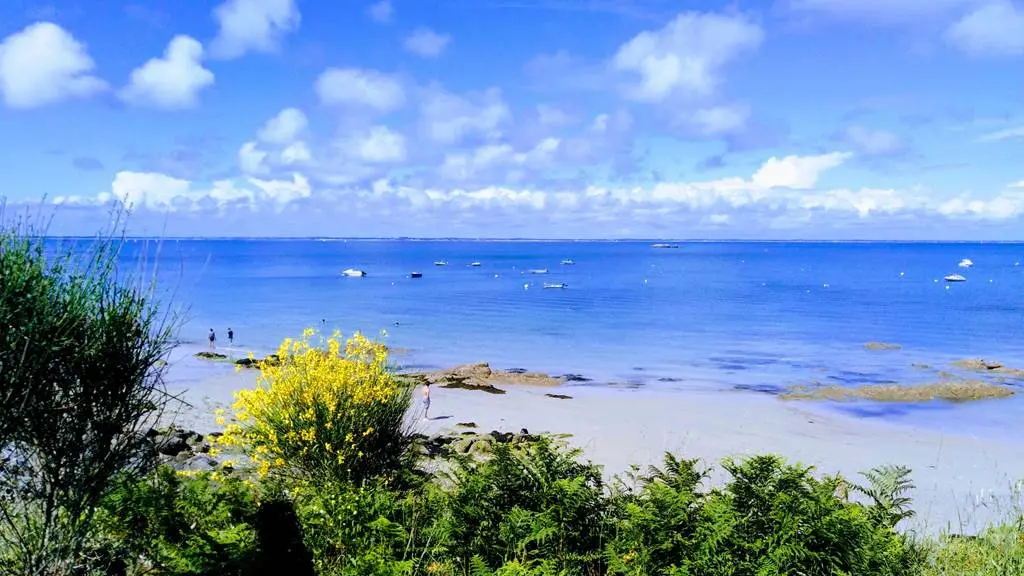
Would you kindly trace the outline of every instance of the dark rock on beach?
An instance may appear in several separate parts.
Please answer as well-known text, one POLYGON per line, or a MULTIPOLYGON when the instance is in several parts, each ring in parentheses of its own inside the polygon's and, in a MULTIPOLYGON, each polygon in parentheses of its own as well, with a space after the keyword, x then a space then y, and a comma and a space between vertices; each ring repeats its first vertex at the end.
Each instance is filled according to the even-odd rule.
MULTIPOLYGON (((442 434, 429 437, 421 434, 413 436, 421 454, 429 458, 444 458, 457 455, 466 455, 481 456, 490 454, 495 444, 503 444, 518 447, 538 440, 542 436, 530 433, 527 429, 523 428, 518 433, 495 430, 485 433, 466 431, 453 435, 442 434)), ((556 439, 564 436, 549 436, 556 439)))
POLYGON ((449 369, 431 372, 415 373, 406 376, 416 381, 426 381, 444 388, 451 388, 471 390, 477 390, 494 394, 504 394, 505 390, 498 387, 499 384, 516 385, 557 386, 565 381, 563 377, 553 377, 546 374, 505 370, 494 370, 486 363, 480 363, 457 366, 449 369))
POLYGON ((228 357, 224 354, 212 352, 204 352, 198 352, 194 354, 194 357, 202 359, 215 360, 226 360, 228 357))
POLYGON ((572 396, 561 394, 555 394, 549 393, 544 395, 547 397, 557 399, 572 399, 572 396))
POLYGON ((864 345, 864 349, 871 351, 893 351, 902 349, 901 345, 896 343, 874 342, 869 342, 864 345))
POLYGON ((264 365, 271 366, 276 366, 280 364, 280 356, 273 354, 260 359, 252 358, 245 358, 239 359, 234 362, 235 364, 244 368, 258 368, 264 365))
POLYGON ((592 379, 578 374, 572 373, 568 373, 560 377, 566 382, 575 382, 580 383, 591 382, 592 379))

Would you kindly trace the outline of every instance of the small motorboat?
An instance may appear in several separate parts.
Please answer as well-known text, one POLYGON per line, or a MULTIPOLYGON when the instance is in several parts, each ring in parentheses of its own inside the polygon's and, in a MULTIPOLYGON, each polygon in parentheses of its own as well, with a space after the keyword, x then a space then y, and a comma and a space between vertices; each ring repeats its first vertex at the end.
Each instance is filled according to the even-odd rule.
POLYGON ((409 274, 409 278, 422 278, 423 274, 420 272, 412 272, 409 274))
POLYGON ((944 277, 945 282, 963 282, 967 280, 964 276, 957 274, 951 274, 944 277))
POLYGON ((564 289, 568 287, 567 283, 544 283, 543 286, 544 289, 564 289))
POLYGON ((438 260, 440 261, 435 261, 434 264, 436 266, 447 266, 448 264, 448 262, 443 260, 438 260))
POLYGON ((481 263, 477 261, 475 261, 471 263, 468 265, 471 267, 477 267, 481 266, 481 263))
POLYGON ((348 277, 366 277, 366 272, 362 270, 350 268, 343 271, 341 275, 348 277))
POLYGON ((562 265, 573 265, 576 263, 571 259, 564 259, 559 263, 562 265))
POLYGON ((973 261, 967 258, 963 258, 958 264, 959 267, 964 268, 969 268, 973 266, 973 261))
POLYGON ((678 244, 658 243, 652 245, 652 248, 664 249, 671 248, 679 248, 678 244))
POLYGON ((532 269, 528 270, 528 273, 533 274, 548 274, 548 270, 547 268, 544 268, 540 269, 532 269))

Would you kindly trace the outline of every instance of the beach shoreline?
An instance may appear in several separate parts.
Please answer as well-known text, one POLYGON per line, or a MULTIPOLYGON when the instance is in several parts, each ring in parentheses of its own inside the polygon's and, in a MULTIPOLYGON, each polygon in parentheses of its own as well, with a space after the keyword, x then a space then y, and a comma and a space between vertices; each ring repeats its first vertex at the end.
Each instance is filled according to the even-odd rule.
MULTIPOLYGON (((659 465, 665 452, 700 460, 713 470, 712 482, 722 481, 721 459, 771 453, 815 468, 818 474, 839 473, 856 482, 860 472, 885 464, 907 465, 913 470, 915 507, 919 515, 909 527, 932 534, 944 530, 971 533, 998 519, 1019 502, 1013 486, 1024 477, 1024 447, 1017 443, 844 414, 815 403, 785 402, 769 395, 749 391, 681 390, 666 391, 649 388, 615 388, 565 385, 557 386, 503 385, 504 394, 489 394, 474 390, 433 387, 432 420, 414 419, 416 432, 431 435, 463 432, 458 423, 473 422, 477 430, 569 434, 568 444, 583 450, 583 456, 602 466, 607 478, 627 472, 631 466, 659 465), (570 398, 551 397, 552 393, 570 398)), ((234 391, 255 385, 258 371, 195 358, 178 350, 167 374, 168 387, 191 406, 171 416, 176 425, 203 433, 220 430, 213 411, 230 407, 234 391)))

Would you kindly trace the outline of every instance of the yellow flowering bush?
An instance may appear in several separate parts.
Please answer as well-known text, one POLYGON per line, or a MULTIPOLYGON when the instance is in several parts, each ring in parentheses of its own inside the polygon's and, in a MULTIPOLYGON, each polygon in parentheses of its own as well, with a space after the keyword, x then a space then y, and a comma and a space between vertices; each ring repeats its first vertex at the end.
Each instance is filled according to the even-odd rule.
POLYGON ((235 392, 234 421, 226 425, 220 444, 244 446, 260 474, 296 475, 305 480, 361 483, 367 479, 387 476, 401 467, 409 453, 411 437, 406 428, 405 416, 411 400, 412 389, 394 377, 388 366, 387 348, 358 334, 344 341, 338 332, 326 338, 308 328, 298 340, 286 339, 278 350, 279 363, 260 363, 256 388, 235 392))

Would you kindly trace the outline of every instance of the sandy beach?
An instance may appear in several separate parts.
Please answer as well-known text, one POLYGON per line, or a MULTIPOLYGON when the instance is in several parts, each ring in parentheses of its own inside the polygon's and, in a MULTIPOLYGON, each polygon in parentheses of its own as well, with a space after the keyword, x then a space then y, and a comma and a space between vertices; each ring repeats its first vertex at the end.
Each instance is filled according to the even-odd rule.
MULTIPOLYGON (((507 394, 495 395, 472 390, 432 389, 431 421, 414 418, 416 430, 427 435, 459 430, 458 422, 474 422, 480 430, 570 433, 569 443, 584 450, 585 457, 603 466, 607 477, 626 471, 631 464, 658 464, 666 451, 716 464, 724 457, 774 453, 815 468, 821 473, 839 473, 856 480, 859 472, 887 463, 911 466, 917 488, 913 496, 918 516, 908 527, 932 533, 942 530, 969 533, 1002 516, 1010 506, 1021 504, 1013 485, 1024 478, 1024 445, 960 435, 834 413, 806 403, 781 401, 774 397, 750 392, 625 390, 566 385, 561 387, 505 387, 507 394), (570 399, 550 398, 551 393, 570 395, 570 399)), ((218 429, 212 411, 231 404, 232 391, 255 384, 256 371, 235 372, 228 367, 178 355, 167 375, 170 387, 192 406, 175 417, 176 424, 202 432, 218 429), (198 369, 188 380, 175 376, 198 369)), ((721 481, 721 471, 717 466, 712 481, 721 481)))

